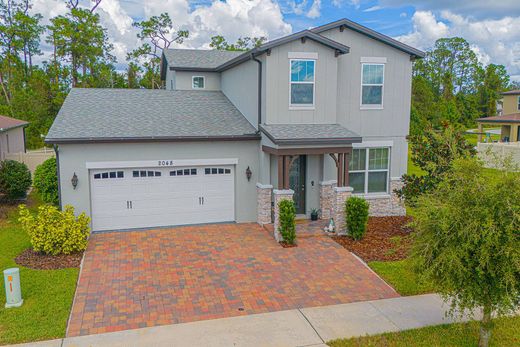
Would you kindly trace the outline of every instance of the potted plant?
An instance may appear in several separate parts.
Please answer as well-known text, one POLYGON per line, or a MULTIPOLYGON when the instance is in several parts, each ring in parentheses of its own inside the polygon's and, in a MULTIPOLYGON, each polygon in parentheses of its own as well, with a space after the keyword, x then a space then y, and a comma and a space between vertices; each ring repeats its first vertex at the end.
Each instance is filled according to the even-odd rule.
POLYGON ((314 221, 318 220, 319 216, 319 210, 315 208, 311 209, 311 220, 314 221))

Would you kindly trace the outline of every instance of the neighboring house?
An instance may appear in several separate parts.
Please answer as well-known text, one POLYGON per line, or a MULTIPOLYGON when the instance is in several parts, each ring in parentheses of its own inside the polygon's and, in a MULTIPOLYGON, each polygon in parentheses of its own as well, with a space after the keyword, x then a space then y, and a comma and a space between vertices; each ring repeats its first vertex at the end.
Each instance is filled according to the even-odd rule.
POLYGON ((273 200, 293 195, 298 215, 308 215, 313 208, 321 209, 323 218, 336 217, 338 196, 351 194, 347 186, 353 187, 353 193, 368 198, 372 215, 393 215, 406 213, 393 192, 400 184, 400 177, 407 171, 407 137, 409 131, 412 61, 425 56, 423 52, 348 20, 339 21, 271 41, 247 52, 170 49, 163 52, 161 75, 166 90, 72 89, 45 140, 55 145, 58 153, 61 204, 73 204, 77 212, 84 211, 92 217, 93 231, 232 221, 270 223, 273 200), (77 187, 70 182, 77 176, 77 187))
POLYGON ((513 90, 502 93, 503 97, 501 101, 502 106, 498 116, 489 117, 485 117, 477 119, 479 136, 477 146, 478 155, 484 162, 487 167, 495 167, 497 158, 510 158, 513 164, 520 165, 520 90, 513 90), (492 142, 490 133, 483 128, 500 127, 500 137, 498 142, 492 142))
POLYGON ((502 101, 502 108, 501 113, 502 115, 506 115, 520 113, 520 90, 510 90, 512 91, 503 92, 502 94, 503 98, 502 101))
POLYGON ((25 152, 25 128, 29 123, 25 121, 9 117, 4 116, 0 116, 0 160, 4 160, 6 157, 6 155, 16 153, 25 152))
POLYGON ((503 98, 500 103, 501 105, 497 116, 489 117, 485 117, 477 119, 479 130, 479 142, 483 141, 483 132, 484 127, 494 126, 501 127, 500 142, 520 142, 520 90, 513 90, 502 93, 503 98))

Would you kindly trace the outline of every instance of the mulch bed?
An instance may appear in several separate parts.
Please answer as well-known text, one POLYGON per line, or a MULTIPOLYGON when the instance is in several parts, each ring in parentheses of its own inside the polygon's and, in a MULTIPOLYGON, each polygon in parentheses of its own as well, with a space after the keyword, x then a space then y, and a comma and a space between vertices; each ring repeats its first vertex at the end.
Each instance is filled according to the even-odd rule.
POLYGON ((16 257, 15 261, 17 264, 28 268, 42 270, 51 270, 67 268, 79 268, 83 256, 83 252, 66 255, 58 255, 56 256, 43 254, 35 251, 29 248, 25 250, 16 257))
POLYGON ((373 261, 389 261, 402 260, 407 258, 411 244, 411 228, 405 226, 411 221, 411 217, 403 216, 390 216, 388 217, 370 217, 369 219, 367 231, 363 238, 358 241, 354 240, 348 236, 333 236, 332 239, 345 248, 360 257, 366 262, 373 261))

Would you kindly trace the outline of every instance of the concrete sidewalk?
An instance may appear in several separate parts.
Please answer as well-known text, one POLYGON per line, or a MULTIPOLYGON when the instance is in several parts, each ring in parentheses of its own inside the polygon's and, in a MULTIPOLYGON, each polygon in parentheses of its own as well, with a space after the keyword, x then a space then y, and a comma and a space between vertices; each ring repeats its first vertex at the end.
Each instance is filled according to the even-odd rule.
MULTIPOLYGON (((326 342, 333 339, 404 330, 453 322, 452 318, 447 318, 445 314, 448 308, 437 294, 423 295, 353 303, 275 312, 171 325, 60 339, 16 346, 56 347, 107 346, 227 346, 325 346, 326 342)), ((463 320, 472 319, 464 316, 463 320)))

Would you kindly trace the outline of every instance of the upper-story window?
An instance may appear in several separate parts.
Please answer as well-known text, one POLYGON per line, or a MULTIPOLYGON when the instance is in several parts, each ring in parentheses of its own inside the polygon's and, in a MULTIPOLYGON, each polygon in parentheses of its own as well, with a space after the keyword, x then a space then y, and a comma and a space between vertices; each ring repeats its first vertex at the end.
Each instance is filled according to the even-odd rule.
POLYGON ((520 112, 520 96, 518 96, 517 99, 517 108, 520 112))
POLYGON ((382 108, 383 106, 384 71, 385 64, 362 63, 362 67, 361 106, 363 108, 382 108))
POLYGON ((192 88, 195 89, 204 89, 205 87, 205 80, 204 76, 192 76, 192 88))
POLYGON ((313 107, 315 101, 314 97, 315 91, 315 60, 291 59, 290 62, 290 106, 301 107, 313 107))

